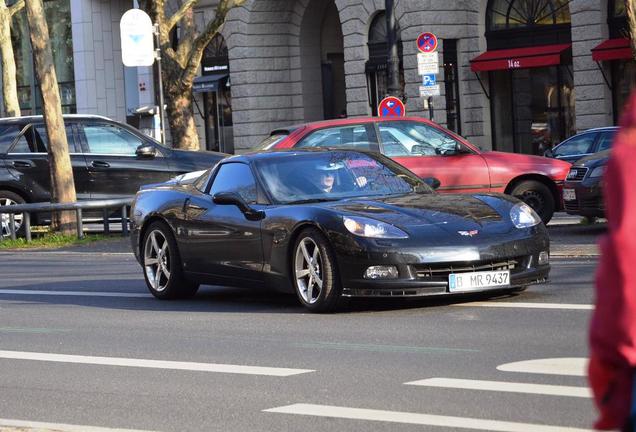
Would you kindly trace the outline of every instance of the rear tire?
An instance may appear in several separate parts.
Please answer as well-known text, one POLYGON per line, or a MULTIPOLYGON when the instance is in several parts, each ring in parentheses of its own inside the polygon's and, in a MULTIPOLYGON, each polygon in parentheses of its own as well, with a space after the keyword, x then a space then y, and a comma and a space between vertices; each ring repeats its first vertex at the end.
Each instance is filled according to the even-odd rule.
MULTIPOLYGON (((19 195, 13 192, 4 190, 0 190, 0 206, 22 204, 27 202, 19 195)), ((0 235, 2 238, 6 238, 10 237, 10 232, 9 227, 10 219, 9 214, 2 214, 2 218, 0 222, 0 235)), ((14 225, 16 228, 16 236, 19 237, 24 235, 25 229, 23 222, 24 213, 19 213, 14 215, 14 225)))
POLYGON ((159 299, 171 299, 192 297, 197 292, 199 285, 187 280, 183 274, 181 258, 172 231, 168 225, 163 222, 158 221, 152 223, 146 231, 143 239, 142 262, 144 277, 148 288, 152 295, 159 299))
POLYGON ((293 284, 298 298, 302 305, 312 312, 331 312, 336 309, 342 292, 342 288, 339 273, 337 269, 335 257, 325 236, 317 228, 307 228, 302 231, 296 240, 291 258, 291 268, 293 284))
POLYGON ((554 197, 548 186, 541 182, 534 180, 527 180, 520 183, 513 188, 510 194, 521 200, 530 206, 540 217, 545 225, 547 224, 553 216, 556 206, 554 197))

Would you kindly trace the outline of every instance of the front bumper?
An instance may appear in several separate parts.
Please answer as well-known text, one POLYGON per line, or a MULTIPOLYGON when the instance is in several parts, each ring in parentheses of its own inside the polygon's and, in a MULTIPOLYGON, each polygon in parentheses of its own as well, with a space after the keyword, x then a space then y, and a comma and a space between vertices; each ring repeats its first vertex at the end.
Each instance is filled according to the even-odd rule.
POLYGON ((567 182, 563 188, 574 190, 576 200, 564 200, 564 209, 568 214, 592 217, 605 217, 604 204, 601 187, 601 182, 584 182, 567 182))
POLYGON ((419 248, 402 248, 392 251, 378 251, 355 255, 338 255, 338 262, 343 289, 343 297, 411 297, 435 295, 465 294, 483 291, 498 291, 519 288, 534 284, 546 282, 549 276, 550 264, 538 265, 540 252, 545 251, 549 253, 549 241, 546 233, 493 245, 419 248), (489 287, 463 291, 449 291, 449 274, 508 270, 510 274, 510 285, 489 287), (366 279, 363 275, 369 266, 381 266, 394 265, 398 271, 398 277, 394 279, 366 279))

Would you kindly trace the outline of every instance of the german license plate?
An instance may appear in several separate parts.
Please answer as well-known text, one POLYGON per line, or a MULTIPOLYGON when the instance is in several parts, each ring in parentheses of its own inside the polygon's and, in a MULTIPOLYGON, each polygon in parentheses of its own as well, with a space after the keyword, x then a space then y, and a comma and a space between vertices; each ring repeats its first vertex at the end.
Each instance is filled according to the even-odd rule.
POLYGON ((576 193, 574 189, 563 189, 563 197, 564 201, 575 201, 576 199, 576 193))
POLYGON ((449 274, 449 291, 454 292, 473 291, 490 288, 510 286, 510 273, 509 269, 504 271, 491 271, 449 274))

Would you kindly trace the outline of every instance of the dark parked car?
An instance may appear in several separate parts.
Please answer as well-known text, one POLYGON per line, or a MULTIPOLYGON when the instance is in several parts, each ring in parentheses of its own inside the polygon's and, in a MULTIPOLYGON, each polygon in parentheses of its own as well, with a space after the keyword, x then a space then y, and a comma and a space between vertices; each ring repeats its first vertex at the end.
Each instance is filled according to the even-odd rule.
POLYGON ((606 127, 602 128, 597 128, 588 130, 571 137, 551 149, 545 151, 544 156, 564 160, 573 163, 586 156, 609 149, 612 143, 618 127, 606 127))
POLYGON ((447 195, 435 193, 421 178, 381 154, 346 150, 303 149, 249 154, 226 159, 195 180, 177 181, 145 188, 138 192, 133 207, 132 248, 142 268, 149 291, 159 299, 192 296, 202 283, 260 287, 266 285, 297 294, 302 305, 315 312, 333 310, 340 297, 405 297, 503 290, 519 290, 530 284, 546 281, 549 270, 549 241, 546 229, 538 215, 526 204, 513 197, 500 194, 447 195))
MULTIPOLYGON (((132 197, 143 184, 163 182, 179 174, 208 168, 227 155, 219 153, 174 150, 166 147, 132 127, 99 116, 79 115, 64 115, 65 125, 77 196, 81 200, 132 197)), ((0 119, 0 206, 28 202, 45 202, 50 200, 50 175, 48 161, 48 139, 42 116, 25 117, 0 119)), ((22 216, 16 215, 16 225, 20 224, 22 216)), ((7 224, 3 223, 2 234, 6 235, 7 224)))
POLYGON ((563 197, 565 210, 568 214, 579 215, 589 217, 604 217, 604 203, 602 193, 602 179, 610 153, 610 149, 601 152, 582 158, 573 165, 568 175, 563 191, 563 197))

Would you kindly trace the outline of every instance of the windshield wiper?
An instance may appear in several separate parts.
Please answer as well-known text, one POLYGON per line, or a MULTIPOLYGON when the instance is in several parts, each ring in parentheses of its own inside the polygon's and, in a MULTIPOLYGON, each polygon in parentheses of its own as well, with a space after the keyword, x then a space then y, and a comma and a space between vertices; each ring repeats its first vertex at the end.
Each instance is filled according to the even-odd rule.
POLYGON ((341 198, 315 198, 311 199, 307 199, 288 202, 287 204, 300 204, 317 203, 324 202, 337 201, 343 199, 341 198))

